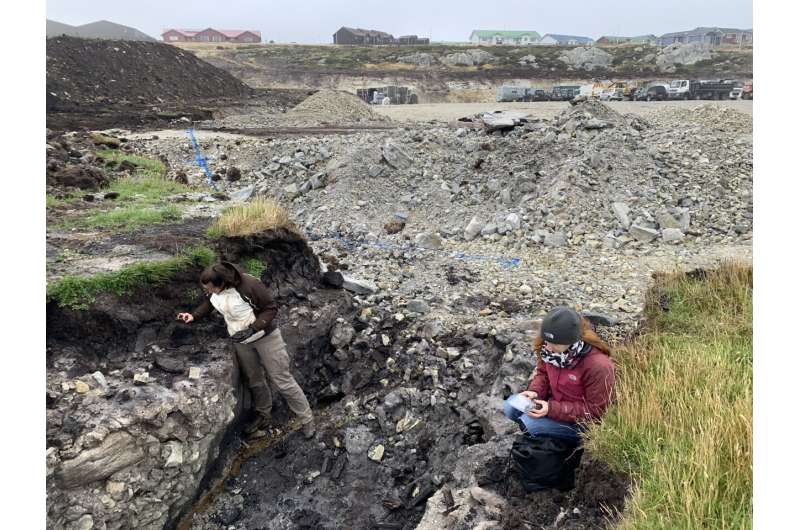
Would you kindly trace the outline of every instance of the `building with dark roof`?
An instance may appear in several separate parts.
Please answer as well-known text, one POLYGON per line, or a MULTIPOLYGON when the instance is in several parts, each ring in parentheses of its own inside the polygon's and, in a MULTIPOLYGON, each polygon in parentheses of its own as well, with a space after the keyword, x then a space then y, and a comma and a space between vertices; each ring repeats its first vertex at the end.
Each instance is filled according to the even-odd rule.
POLYGON ((726 44, 752 46, 753 42, 753 29, 747 29, 725 28, 715 27, 699 27, 692 30, 677 32, 667 33, 658 38, 657 44, 663 46, 679 43, 687 44, 694 43, 708 44, 714 46, 726 44))
POLYGON ((346 27, 341 27, 338 31, 333 34, 333 43, 345 45, 367 45, 404 44, 415 45, 430 44, 429 38, 421 38, 416 35, 406 35, 396 38, 392 35, 383 31, 346 27))
POLYGON ((654 35, 644 35, 632 37, 612 36, 606 36, 604 35, 595 41, 595 44, 624 44, 628 43, 633 44, 656 44, 658 38, 654 35))
POLYGON ((164 42, 172 43, 179 42, 212 42, 261 43, 261 32, 254 30, 227 30, 208 28, 200 30, 169 28, 163 31, 161 36, 164 42))

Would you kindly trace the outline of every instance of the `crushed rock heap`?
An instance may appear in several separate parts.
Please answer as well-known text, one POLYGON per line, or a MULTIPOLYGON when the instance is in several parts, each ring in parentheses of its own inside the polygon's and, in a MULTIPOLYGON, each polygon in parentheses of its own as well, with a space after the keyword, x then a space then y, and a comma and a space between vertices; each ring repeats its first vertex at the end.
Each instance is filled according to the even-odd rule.
POLYGON ((292 124, 329 125, 354 124, 369 122, 385 122, 389 119, 374 112, 369 105, 353 94, 342 91, 325 89, 315 93, 297 105, 288 113, 287 117, 292 124))

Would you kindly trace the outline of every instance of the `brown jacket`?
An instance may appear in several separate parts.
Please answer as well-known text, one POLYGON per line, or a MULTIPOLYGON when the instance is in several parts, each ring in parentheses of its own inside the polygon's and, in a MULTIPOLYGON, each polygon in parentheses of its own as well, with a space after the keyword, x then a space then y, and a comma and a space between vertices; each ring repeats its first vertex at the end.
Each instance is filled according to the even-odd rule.
MULTIPOLYGON (((240 267, 228 262, 222 262, 228 269, 230 273, 230 283, 239 293, 246 302, 253 308, 256 318, 251 326, 257 331, 264 330, 265 334, 269 334, 277 328, 274 321, 278 308, 265 285, 258 279, 246 273, 240 267)), ((195 320, 208 315, 214 309, 207 293, 203 301, 192 313, 195 320)))

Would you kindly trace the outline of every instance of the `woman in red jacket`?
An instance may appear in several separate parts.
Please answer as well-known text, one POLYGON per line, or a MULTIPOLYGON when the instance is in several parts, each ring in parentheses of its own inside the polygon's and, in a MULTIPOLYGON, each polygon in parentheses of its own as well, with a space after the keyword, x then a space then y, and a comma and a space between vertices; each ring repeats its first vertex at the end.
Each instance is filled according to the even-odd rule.
POLYGON ((593 330, 591 324, 574 310, 564 307, 557 307, 543 318, 540 336, 535 342, 535 353, 539 356, 534 376, 527 389, 518 394, 533 401, 535 408, 525 413, 510 404, 520 399, 512 396, 505 402, 504 412, 507 417, 517 422, 530 436, 559 438, 571 442, 578 443, 586 422, 600 420, 613 396, 615 377, 614 363, 610 358, 610 348, 593 330))

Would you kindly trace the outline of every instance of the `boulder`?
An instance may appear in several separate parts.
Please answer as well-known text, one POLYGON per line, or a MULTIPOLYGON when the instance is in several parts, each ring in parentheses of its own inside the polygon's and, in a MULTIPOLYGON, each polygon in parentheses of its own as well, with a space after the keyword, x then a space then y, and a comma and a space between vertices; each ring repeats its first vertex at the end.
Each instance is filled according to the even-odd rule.
POLYGON ((61 468, 57 473, 57 477, 65 489, 72 488, 107 478, 113 474, 134 464, 143 459, 145 455, 143 449, 137 445, 134 437, 123 431, 118 431, 108 435, 98 447, 81 452, 78 456, 70 460, 63 461, 61 468))
POLYGON ((658 230, 650 228, 636 224, 633 224, 629 230, 630 235, 640 241, 649 242, 655 239, 659 234, 658 230))
POLYGON ((468 241, 475 239, 482 229, 485 224, 475 216, 470 221, 465 229, 464 234, 464 238, 468 241))

